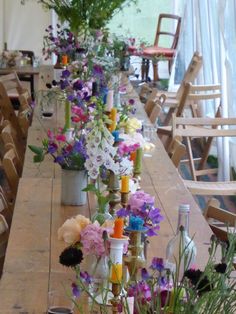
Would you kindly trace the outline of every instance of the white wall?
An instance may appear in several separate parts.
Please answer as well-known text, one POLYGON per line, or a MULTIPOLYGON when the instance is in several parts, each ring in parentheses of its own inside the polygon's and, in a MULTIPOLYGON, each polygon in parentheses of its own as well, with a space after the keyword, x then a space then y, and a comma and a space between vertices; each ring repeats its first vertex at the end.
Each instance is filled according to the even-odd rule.
POLYGON ((45 29, 51 22, 51 13, 43 10, 41 5, 40 5, 35 1, 26 1, 26 5, 21 5, 20 0, 0 0, 0 21, 2 21, 1 12, 1 6, 4 2, 5 6, 4 18, 5 22, 5 31, 3 26, 1 22, 0 40, 1 48, 3 48, 3 44, 1 42, 1 33, 4 32, 6 42, 9 50, 33 50, 36 56, 42 56, 43 38, 45 33, 45 29))
POLYGON ((3 36, 4 30, 4 25, 3 10, 4 12, 3 7, 3 1, 5 0, 0 0, 0 51, 3 49, 4 45, 4 40, 3 36))

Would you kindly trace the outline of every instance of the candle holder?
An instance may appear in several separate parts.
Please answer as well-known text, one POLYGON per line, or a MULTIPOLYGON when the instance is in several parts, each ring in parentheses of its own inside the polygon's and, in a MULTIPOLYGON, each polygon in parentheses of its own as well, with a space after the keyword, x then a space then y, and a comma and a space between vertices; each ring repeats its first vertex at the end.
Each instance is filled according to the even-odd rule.
POLYGON ((124 258, 124 262, 128 269, 130 278, 129 280, 132 282, 136 282, 137 278, 138 270, 145 267, 146 263, 146 260, 144 254, 144 245, 142 242, 142 234, 148 230, 144 228, 140 230, 133 230, 129 228, 124 229, 126 230, 126 231, 129 235, 129 241, 128 252, 126 256, 124 258))
POLYGON ((113 216, 114 212, 114 208, 116 207, 116 205, 120 204, 121 200, 120 194, 119 191, 120 190, 118 176, 113 173, 115 172, 110 171, 108 182, 108 186, 107 188, 109 192, 109 196, 110 200, 109 202, 110 208, 110 212, 113 216))
POLYGON ((110 257, 112 265, 111 264, 110 280, 112 284, 112 288, 113 298, 111 299, 112 309, 112 313, 114 314, 119 313, 118 306, 120 304, 121 300, 120 296, 121 292, 122 270, 122 266, 123 250, 124 244, 128 242, 128 237, 124 236, 120 238, 115 238, 111 236, 110 238, 109 236, 110 246, 110 257))
POLYGON ((121 192, 121 204, 123 208, 126 208, 128 204, 129 194, 129 192, 121 192))

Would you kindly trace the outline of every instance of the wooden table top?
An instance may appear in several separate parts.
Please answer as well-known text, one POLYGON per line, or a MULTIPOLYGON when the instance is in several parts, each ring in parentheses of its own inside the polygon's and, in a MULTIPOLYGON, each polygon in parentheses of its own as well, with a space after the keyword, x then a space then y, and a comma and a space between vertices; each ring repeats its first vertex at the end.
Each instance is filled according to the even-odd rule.
POLYGON ((0 75, 4 74, 8 74, 14 71, 18 74, 27 75, 38 75, 39 73, 39 67, 34 67, 30 65, 26 65, 28 66, 23 66, 11 67, 1 68, 0 66, 0 75))
MULTIPOLYGON (((23 176, 20 180, 4 268, 0 286, 0 298, 1 302, 0 313, 33 313, 37 314, 46 312, 48 291, 56 287, 67 280, 74 277, 74 273, 59 265, 58 258, 66 244, 57 240, 57 231, 66 219, 76 214, 85 214, 90 217, 95 204, 89 202, 88 206, 64 206, 60 204, 60 168, 51 161, 44 162, 39 169, 32 161, 32 154, 27 147, 23 176)), ((150 238, 148 253, 148 260, 155 256, 164 257, 167 243, 176 230, 178 215, 178 207, 181 202, 189 203, 191 207, 190 222, 190 235, 194 237, 197 248, 197 259, 196 263, 199 268, 203 267, 207 261, 209 240, 212 233, 199 208, 191 195, 186 189, 180 176, 168 156, 160 140, 156 138, 154 142, 156 146, 150 155, 143 158, 143 168, 141 185, 145 191, 155 197, 156 205, 161 208, 164 220, 161 224, 159 236, 150 238)), ((41 123, 35 114, 33 123, 29 131, 28 144, 40 144, 40 139, 45 136, 45 131, 42 131, 41 123)), ((128 96, 137 99, 137 116, 141 118, 146 119, 142 104, 138 100, 138 96, 129 84, 128 96)), ((52 120, 43 121, 47 127, 53 125, 52 120)), ((57 121, 58 112, 55 117, 57 121)))

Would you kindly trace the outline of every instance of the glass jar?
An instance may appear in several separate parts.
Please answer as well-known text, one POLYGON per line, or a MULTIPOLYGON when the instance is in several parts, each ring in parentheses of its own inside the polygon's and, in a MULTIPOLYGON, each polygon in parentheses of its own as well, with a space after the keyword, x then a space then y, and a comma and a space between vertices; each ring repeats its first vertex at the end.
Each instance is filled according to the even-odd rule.
POLYGON ((129 237, 129 240, 128 251, 124 258, 124 262, 128 269, 129 272, 130 282, 137 281, 138 277, 138 271, 146 266, 146 260, 144 252, 144 243, 142 240, 143 231, 140 231, 137 230, 133 231, 126 231, 129 237))

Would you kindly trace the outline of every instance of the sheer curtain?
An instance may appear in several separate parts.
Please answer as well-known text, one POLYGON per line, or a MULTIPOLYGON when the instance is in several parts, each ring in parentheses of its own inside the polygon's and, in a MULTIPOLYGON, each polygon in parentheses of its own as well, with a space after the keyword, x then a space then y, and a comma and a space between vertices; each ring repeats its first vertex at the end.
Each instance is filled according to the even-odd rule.
MULTIPOLYGON (((184 72, 195 50, 199 51, 203 56, 203 68, 198 78, 198 84, 212 84, 221 83, 222 87, 222 114, 224 117, 235 116, 236 112, 236 68, 232 66, 236 63, 236 0, 209 0, 205 1, 197 0, 187 0, 184 5, 183 24, 176 61, 175 68, 171 76, 170 88, 181 82, 184 72)), ((219 166, 218 180, 229 180, 230 176, 230 166, 236 166, 236 162, 232 156, 236 156, 236 142, 231 139, 226 138, 217 140, 217 156, 219 160, 219 166)), ((202 108, 202 114, 205 116, 214 116, 218 103, 208 102, 202 108)))

